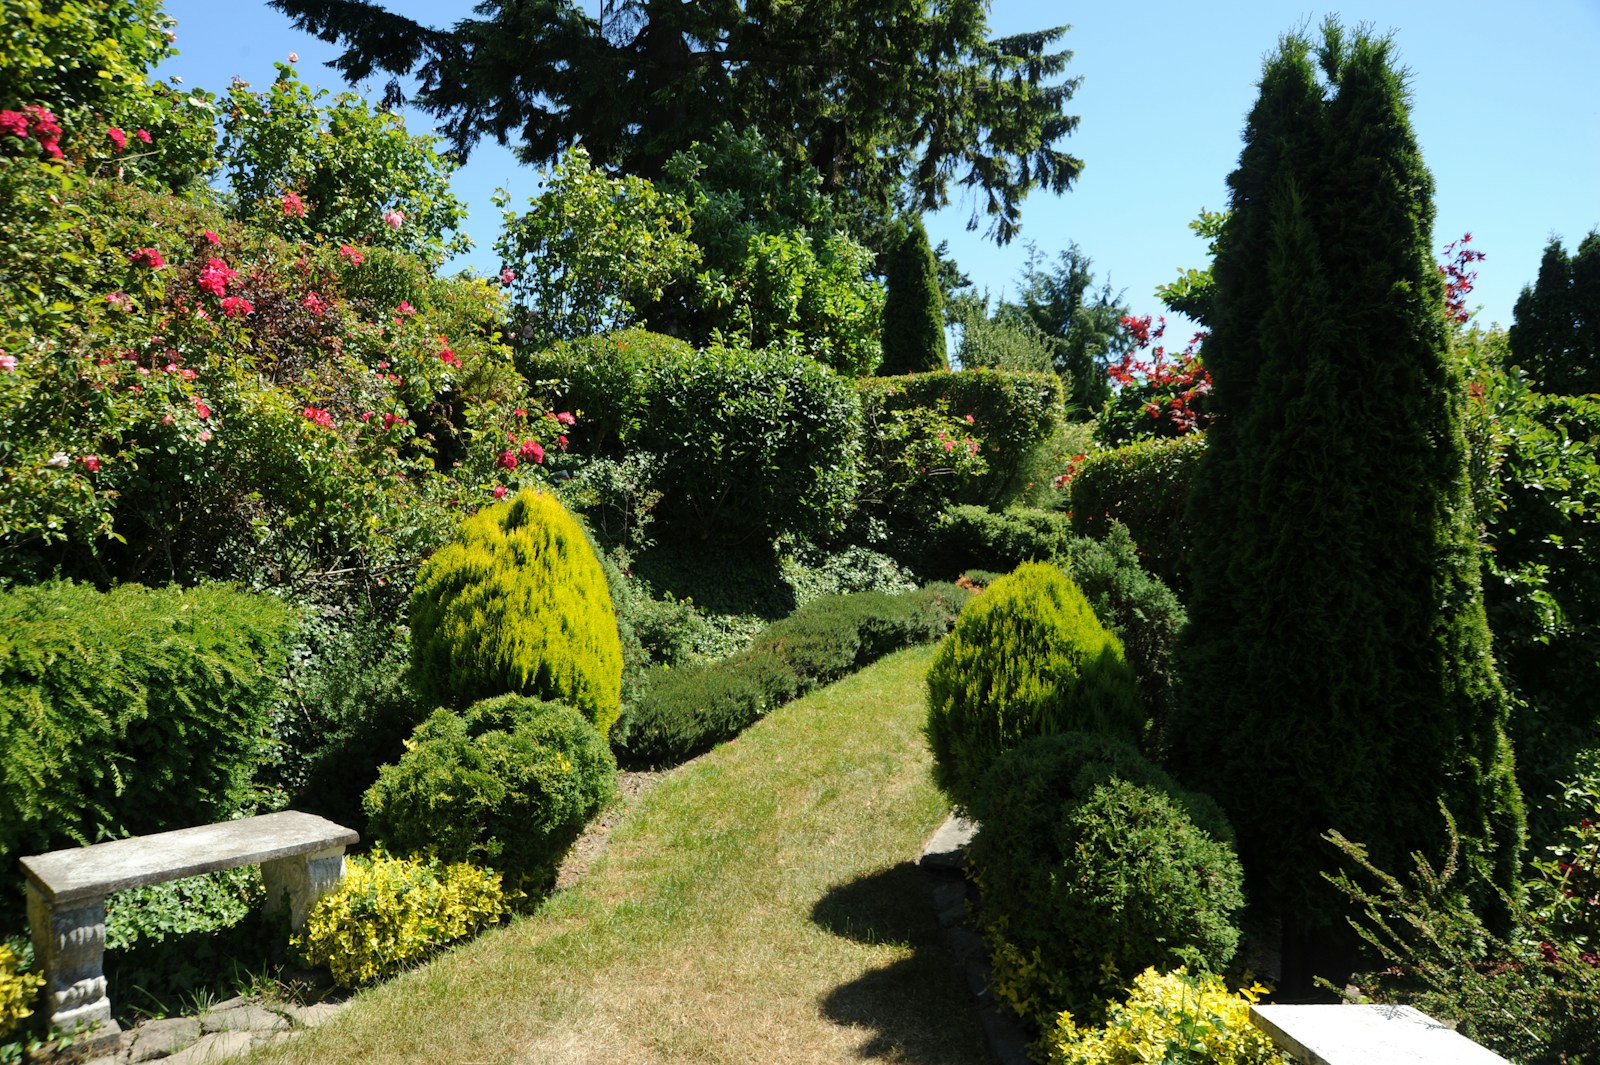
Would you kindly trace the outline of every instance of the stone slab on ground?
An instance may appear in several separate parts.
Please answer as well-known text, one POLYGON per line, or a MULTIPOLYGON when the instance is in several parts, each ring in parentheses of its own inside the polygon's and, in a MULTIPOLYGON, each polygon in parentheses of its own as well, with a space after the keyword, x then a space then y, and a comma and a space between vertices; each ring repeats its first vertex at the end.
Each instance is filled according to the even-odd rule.
POLYGON ((242 1055, 250 1050, 254 1041, 249 1031, 226 1031, 207 1035, 190 1047, 162 1060, 167 1065, 211 1065, 242 1055))
POLYGON ((1251 1021, 1275 1040, 1275 1044, 1303 1065, 1510 1065, 1505 1059, 1410 1006, 1382 1005, 1258 1005, 1251 1008, 1251 1021))
POLYGON ((285 1011, 297 1026, 304 1028, 314 1028, 329 1020, 348 1007, 349 1001, 337 1003, 321 1002, 306 1006, 286 1006, 285 1011))
POLYGON ((202 1029, 207 1033, 234 1031, 273 1031, 288 1030, 291 1026, 290 1022, 282 1016, 257 1004, 249 1003, 241 1003, 225 1008, 214 1008, 202 1014, 199 1019, 202 1029))
POLYGON ((976 833, 977 824, 952 813, 937 830, 924 846, 920 861, 922 866, 929 869, 960 872, 964 869, 967 846, 976 833))
POLYGON ((147 1021, 129 1033, 132 1037, 126 1060, 132 1064, 159 1058, 165 1058, 197 1042, 203 1034, 200 1022, 196 1018, 178 1017, 147 1021))

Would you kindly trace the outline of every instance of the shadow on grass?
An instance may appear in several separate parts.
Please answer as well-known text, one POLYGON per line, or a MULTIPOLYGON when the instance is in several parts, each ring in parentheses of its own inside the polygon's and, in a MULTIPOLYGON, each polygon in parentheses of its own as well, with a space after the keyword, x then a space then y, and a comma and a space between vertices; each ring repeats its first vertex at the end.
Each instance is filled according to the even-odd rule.
POLYGON ((911 954, 832 990, 821 1003, 822 1014, 835 1024, 869 1030, 872 1034, 856 1051, 862 1059, 887 1059, 912 1065, 950 1065, 988 1061, 977 1016, 970 1007, 956 962, 942 942, 932 907, 930 883, 911 861, 903 863, 832 889, 812 907, 812 922, 832 933, 867 945, 892 945, 909 949, 911 954))

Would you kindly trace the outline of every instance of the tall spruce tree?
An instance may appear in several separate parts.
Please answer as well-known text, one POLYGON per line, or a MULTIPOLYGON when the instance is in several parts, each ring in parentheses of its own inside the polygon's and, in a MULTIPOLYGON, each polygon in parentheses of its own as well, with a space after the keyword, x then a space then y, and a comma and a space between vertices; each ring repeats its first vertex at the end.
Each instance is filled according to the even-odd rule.
POLYGON ((888 257, 886 274, 887 290, 883 313, 882 343, 883 357, 877 372, 884 376, 949 369, 944 331, 943 299, 936 262, 921 218, 913 218, 897 235, 888 257))
POLYGON ((1185 703, 1174 730, 1179 771, 1222 803, 1237 829, 1253 902, 1284 920, 1285 979, 1309 988, 1309 970, 1340 954, 1344 901, 1321 877, 1338 855, 1321 837, 1332 828, 1366 845, 1379 867, 1401 870, 1414 850, 1442 861, 1445 839, 1441 802, 1456 819, 1466 860, 1508 891, 1515 891, 1523 825, 1506 730, 1508 703, 1494 667, 1481 596, 1476 528, 1469 496, 1457 368, 1449 357, 1442 284, 1432 258, 1433 184, 1411 130, 1404 74, 1394 65, 1390 40, 1327 22, 1319 46, 1303 35, 1288 35, 1267 62, 1238 167, 1229 179, 1232 211, 1217 243, 1213 332, 1206 346, 1216 416, 1192 505, 1198 560, 1182 657, 1185 703))
POLYGON ((1591 231, 1570 257, 1558 239, 1552 239, 1544 251, 1535 285, 1524 288, 1514 306, 1514 321, 1508 337, 1514 362, 1527 372, 1541 391, 1566 395, 1600 393, 1600 230, 1591 231))

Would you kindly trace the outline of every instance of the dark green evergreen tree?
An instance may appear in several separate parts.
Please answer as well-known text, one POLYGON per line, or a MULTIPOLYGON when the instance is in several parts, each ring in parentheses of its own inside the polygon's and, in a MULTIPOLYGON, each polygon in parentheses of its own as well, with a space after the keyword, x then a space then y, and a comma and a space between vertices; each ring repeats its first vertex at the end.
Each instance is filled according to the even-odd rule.
POLYGON ((1535 285, 1524 288, 1514 306, 1514 321, 1508 333, 1513 361, 1527 372, 1541 391, 1566 395, 1600 393, 1600 230, 1591 231, 1570 258, 1559 239, 1552 239, 1544 251, 1535 285))
POLYGON ((1442 861, 1445 804, 1459 827, 1465 860, 1508 891, 1516 891, 1523 818, 1506 733, 1508 702, 1494 667, 1481 595, 1476 525, 1469 496, 1458 370, 1449 356, 1442 282, 1432 258, 1433 187, 1410 126, 1406 85, 1387 40, 1328 22, 1319 48, 1303 35, 1290 35, 1267 62, 1238 167, 1229 178, 1231 211, 1216 248, 1213 333, 1206 346, 1215 418, 1192 505, 1197 560, 1182 660, 1184 701, 1173 730, 1177 767, 1190 783, 1221 801, 1238 831, 1252 902, 1285 922, 1285 980, 1309 988, 1309 967, 1323 967, 1344 936, 1343 898, 1322 879, 1338 855, 1321 837, 1332 828, 1367 845, 1378 867, 1401 870, 1414 850, 1442 861))
POLYGON ((1131 312, 1107 282, 1095 288, 1091 259, 1073 242, 1051 264, 1032 246, 1024 266, 1018 303, 1002 305, 1002 319, 1007 311, 1026 320, 1050 341, 1053 368, 1064 380, 1074 418, 1092 420, 1112 394, 1107 366, 1127 350, 1127 339, 1119 321, 1131 312))
POLYGON ((1066 26, 990 39, 987 0, 929 4, 887 0, 734 0, 720 4, 674 0, 486 0, 448 29, 436 28, 368 0, 268 0, 299 28, 346 48, 334 64, 353 85, 382 72, 392 76, 385 97, 392 104, 406 99, 398 78, 412 74, 420 83, 410 102, 441 119, 441 133, 464 155, 483 135, 516 145, 526 162, 550 162, 580 139, 598 165, 654 179, 676 151, 708 141, 723 122, 758 132, 787 162, 820 172, 826 195, 887 218, 899 203, 921 212, 948 205, 952 184, 972 189, 997 241, 1010 241, 1019 228, 1021 200, 1034 188, 1064 193, 1076 179, 1083 164, 1058 146, 1078 124, 1065 108, 1079 81, 1062 77, 1071 53, 1057 48, 1066 26))
POLYGON ((883 313, 882 341, 883 357, 877 373, 888 376, 949 368, 944 331, 944 306, 936 261, 921 218, 914 218, 900 229, 888 256, 886 275, 887 290, 883 313))

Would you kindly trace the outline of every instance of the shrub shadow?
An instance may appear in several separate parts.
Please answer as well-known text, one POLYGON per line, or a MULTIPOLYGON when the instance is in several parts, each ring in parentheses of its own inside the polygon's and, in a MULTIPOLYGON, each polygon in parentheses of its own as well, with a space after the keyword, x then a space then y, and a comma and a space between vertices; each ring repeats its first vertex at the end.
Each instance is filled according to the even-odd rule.
POLYGON ((989 1061, 980 1021, 971 1006, 957 961, 944 945, 933 909, 930 880, 909 860, 830 890, 812 907, 811 920, 826 931, 863 944, 904 946, 913 953, 833 989, 821 1002, 821 1013, 833 1023, 871 1033, 855 1052, 861 1059, 881 1059, 913 1065, 962 1065, 989 1061))

